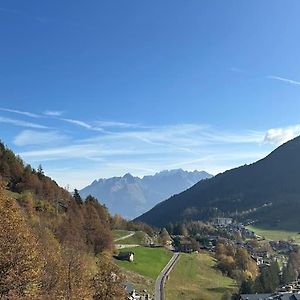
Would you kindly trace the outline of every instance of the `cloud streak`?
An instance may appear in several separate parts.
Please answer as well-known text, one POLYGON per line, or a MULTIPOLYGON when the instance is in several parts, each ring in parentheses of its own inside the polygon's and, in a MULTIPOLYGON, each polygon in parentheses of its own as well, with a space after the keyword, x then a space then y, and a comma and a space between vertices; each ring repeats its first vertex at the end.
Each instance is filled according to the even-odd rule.
POLYGON ((12 125, 20 127, 25 127, 39 129, 45 129, 49 128, 49 127, 42 125, 34 123, 21 120, 14 119, 2 117, 0 117, 0 123, 3 123, 12 125))
POLYGON ((44 114, 44 115, 52 117, 58 117, 62 115, 63 113, 63 111, 54 111, 48 110, 42 113, 44 114))
POLYGON ((146 128, 140 124, 130 123, 125 122, 109 121, 97 121, 94 123, 101 127, 118 128, 146 128))
POLYGON ((269 75, 271 76, 267 76, 268 79, 272 79, 275 80, 280 81, 294 85, 300 86, 300 81, 298 81, 282 77, 276 76, 269 75))
POLYGON ((1 111, 17 114, 33 118, 39 118, 40 116, 40 115, 30 112, 17 110, 4 108, 0 108, 1 111))
POLYGON ((95 127, 91 125, 86 122, 79 120, 73 119, 61 118, 60 120, 64 121, 71 124, 76 125, 89 130, 98 131, 103 132, 103 129, 98 127, 95 127))
POLYGON ((25 130, 20 133, 14 138, 14 144, 18 146, 39 145, 48 145, 56 144, 54 145, 60 144, 69 140, 69 138, 63 134, 62 134, 57 131, 45 131, 29 130, 25 130))
MULTIPOLYGON (((206 124, 191 124, 187 123, 166 125, 149 125, 116 121, 91 121, 87 122, 77 119, 60 117, 60 112, 50 111, 47 115, 41 112, 39 121, 47 122, 51 121, 54 127, 50 128, 41 124, 8 118, 0 117, 0 123, 23 127, 28 127, 14 137, 13 144, 19 147, 19 153, 26 161, 35 165, 42 163, 62 186, 70 182, 72 186, 83 187, 95 178, 121 175, 127 172, 134 172, 140 176, 159 171, 163 169, 182 168, 189 170, 202 169, 214 174, 227 169, 255 161, 263 157, 276 146, 300 134, 300 125, 256 131, 250 130, 231 131, 212 127, 206 124), (65 129, 60 122, 64 122, 70 125, 65 129), (78 127, 88 132, 78 132, 78 127), (63 169, 69 169, 68 173, 61 171, 63 169)), ((31 113, 10 109, 9 112, 31 117, 31 113)))
MULTIPOLYGON (((264 133, 250 132, 235 134, 217 131, 205 125, 189 124, 180 124, 182 125, 159 126, 158 127, 146 128, 142 130, 135 130, 112 133, 105 132, 98 136, 81 140, 74 141, 72 145, 66 145, 58 148, 54 147, 25 151, 20 154, 26 158, 37 159, 47 159, 84 158, 95 161, 113 157, 133 157, 137 160, 140 160, 151 157, 157 159, 160 155, 165 159, 167 155, 174 158, 177 156, 184 157, 195 156, 199 157, 205 155, 205 151, 210 150, 217 145, 233 145, 231 144, 247 145, 255 143, 262 143, 264 138, 264 133)), ((75 122, 74 124, 90 129, 85 122, 83 124, 75 122)), ((25 139, 22 134, 16 141, 25 139)))

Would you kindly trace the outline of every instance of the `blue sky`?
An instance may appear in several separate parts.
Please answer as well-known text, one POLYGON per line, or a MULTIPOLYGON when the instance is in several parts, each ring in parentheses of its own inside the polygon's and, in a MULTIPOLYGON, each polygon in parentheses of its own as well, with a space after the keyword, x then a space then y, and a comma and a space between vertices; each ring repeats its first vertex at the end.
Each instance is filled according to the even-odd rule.
POLYGON ((30 1, 10 1, 0 1, 0 121, 1 139, 27 162, 36 167, 41 162, 46 172, 62 185, 81 188, 96 178, 120 175, 129 172, 141 176, 165 169, 182 168, 189 170, 203 169, 214 174, 261 158, 281 143, 300 134, 299 116, 300 106, 300 40, 299 1, 229 1, 134 1, 30 1))

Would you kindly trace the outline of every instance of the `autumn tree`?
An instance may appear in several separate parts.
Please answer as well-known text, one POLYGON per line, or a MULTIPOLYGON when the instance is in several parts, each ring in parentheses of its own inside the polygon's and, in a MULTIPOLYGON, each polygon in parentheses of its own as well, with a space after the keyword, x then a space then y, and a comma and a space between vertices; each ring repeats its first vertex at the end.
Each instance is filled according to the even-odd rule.
POLYGON ((161 243, 161 244, 166 245, 167 242, 171 240, 170 236, 166 229, 167 228, 163 228, 160 232, 159 235, 159 239, 161 243))
POLYGON ((92 270, 91 263, 87 254, 83 252, 77 250, 71 247, 65 246, 62 251, 63 255, 64 263, 63 269, 65 286, 64 287, 64 299, 73 300, 88 299, 92 299, 92 291, 91 284, 92 270))
POLYGON ((64 268, 65 264, 64 260, 62 256, 62 251, 61 246, 59 242, 50 230, 46 228, 39 228, 39 238, 40 250, 42 253, 45 261, 44 270, 43 274, 41 278, 41 284, 42 290, 44 295, 48 295, 51 299, 55 299, 62 298, 65 294, 65 280, 66 278, 64 268))
POLYGON ((117 266, 111 262, 110 257, 104 254, 98 259, 97 265, 97 271, 93 279, 93 284, 94 294, 93 299, 98 300, 112 300, 110 299, 118 300, 125 299, 125 291, 123 286, 124 282, 124 279, 119 270, 117 266))
POLYGON ((86 243, 96 255, 104 250, 113 250, 113 240, 110 228, 109 218, 108 215, 95 198, 90 197, 85 200, 85 221, 84 228, 86 236, 86 243))
POLYGON ((41 286, 41 279, 43 264, 41 259, 38 254, 38 247, 36 238, 32 234, 15 201, 5 196, 3 191, 0 191, 0 297, 11 296, 19 297, 28 296, 33 297, 38 294, 41 286))

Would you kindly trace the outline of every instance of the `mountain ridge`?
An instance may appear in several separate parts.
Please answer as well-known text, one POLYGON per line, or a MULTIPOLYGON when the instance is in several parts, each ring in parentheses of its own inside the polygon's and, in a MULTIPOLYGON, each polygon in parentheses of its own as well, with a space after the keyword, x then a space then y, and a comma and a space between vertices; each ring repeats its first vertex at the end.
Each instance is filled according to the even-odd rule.
POLYGON ((208 180, 202 181, 187 190, 160 203, 150 210, 136 219, 156 226, 163 226, 170 222, 174 223, 189 220, 206 220, 215 216, 231 216, 237 213, 236 217, 242 219, 248 218, 253 220, 257 220, 261 225, 285 229, 300 229, 300 224, 297 223, 297 210, 300 211, 300 157, 298 154, 300 151, 300 136, 280 146, 264 158, 254 163, 238 167, 219 174, 208 180))
POLYGON ((166 170, 158 172, 153 175, 146 175, 142 177, 134 176, 129 173, 119 177, 103 178, 94 181, 89 185, 81 190, 80 194, 85 197, 90 194, 98 198, 107 206, 111 213, 117 213, 129 218, 133 218, 146 211, 161 201, 190 187, 200 180, 213 176, 204 171, 199 171, 195 170, 190 172, 179 169, 175 169, 173 170, 166 170))

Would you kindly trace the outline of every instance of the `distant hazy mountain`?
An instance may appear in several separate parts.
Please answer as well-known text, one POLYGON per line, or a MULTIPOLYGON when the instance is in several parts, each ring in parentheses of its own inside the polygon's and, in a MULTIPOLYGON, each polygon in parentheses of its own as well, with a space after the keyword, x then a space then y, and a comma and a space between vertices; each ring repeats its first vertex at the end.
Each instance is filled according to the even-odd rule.
POLYGON ((279 229, 300 230, 300 224, 299 220, 300 212, 300 136, 279 147, 266 157, 252 164, 243 166, 227 171, 212 178, 198 183, 189 189, 160 203, 137 219, 138 220, 157 226, 163 226, 170 222, 174 223, 186 220, 206 220, 215 216, 233 216, 243 219, 249 219, 258 221, 258 226, 279 229))
POLYGON ((109 211, 113 214, 117 213, 122 215, 127 218, 133 218, 145 212, 161 201, 166 199, 173 195, 188 189, 200 180, 212 177, 213 176, 203 171, 196 171, 190 172, 179 169, 174 170, 163 171, 150 176, 145 176, 142 178, 134 177, 130 174, 126 174, 122 177, 115 177, 107 179, 102 179, 96 180, 91 184, 80 191, 81 196, 85 197, 90 194, 97 198, 108 207, 109 211))

